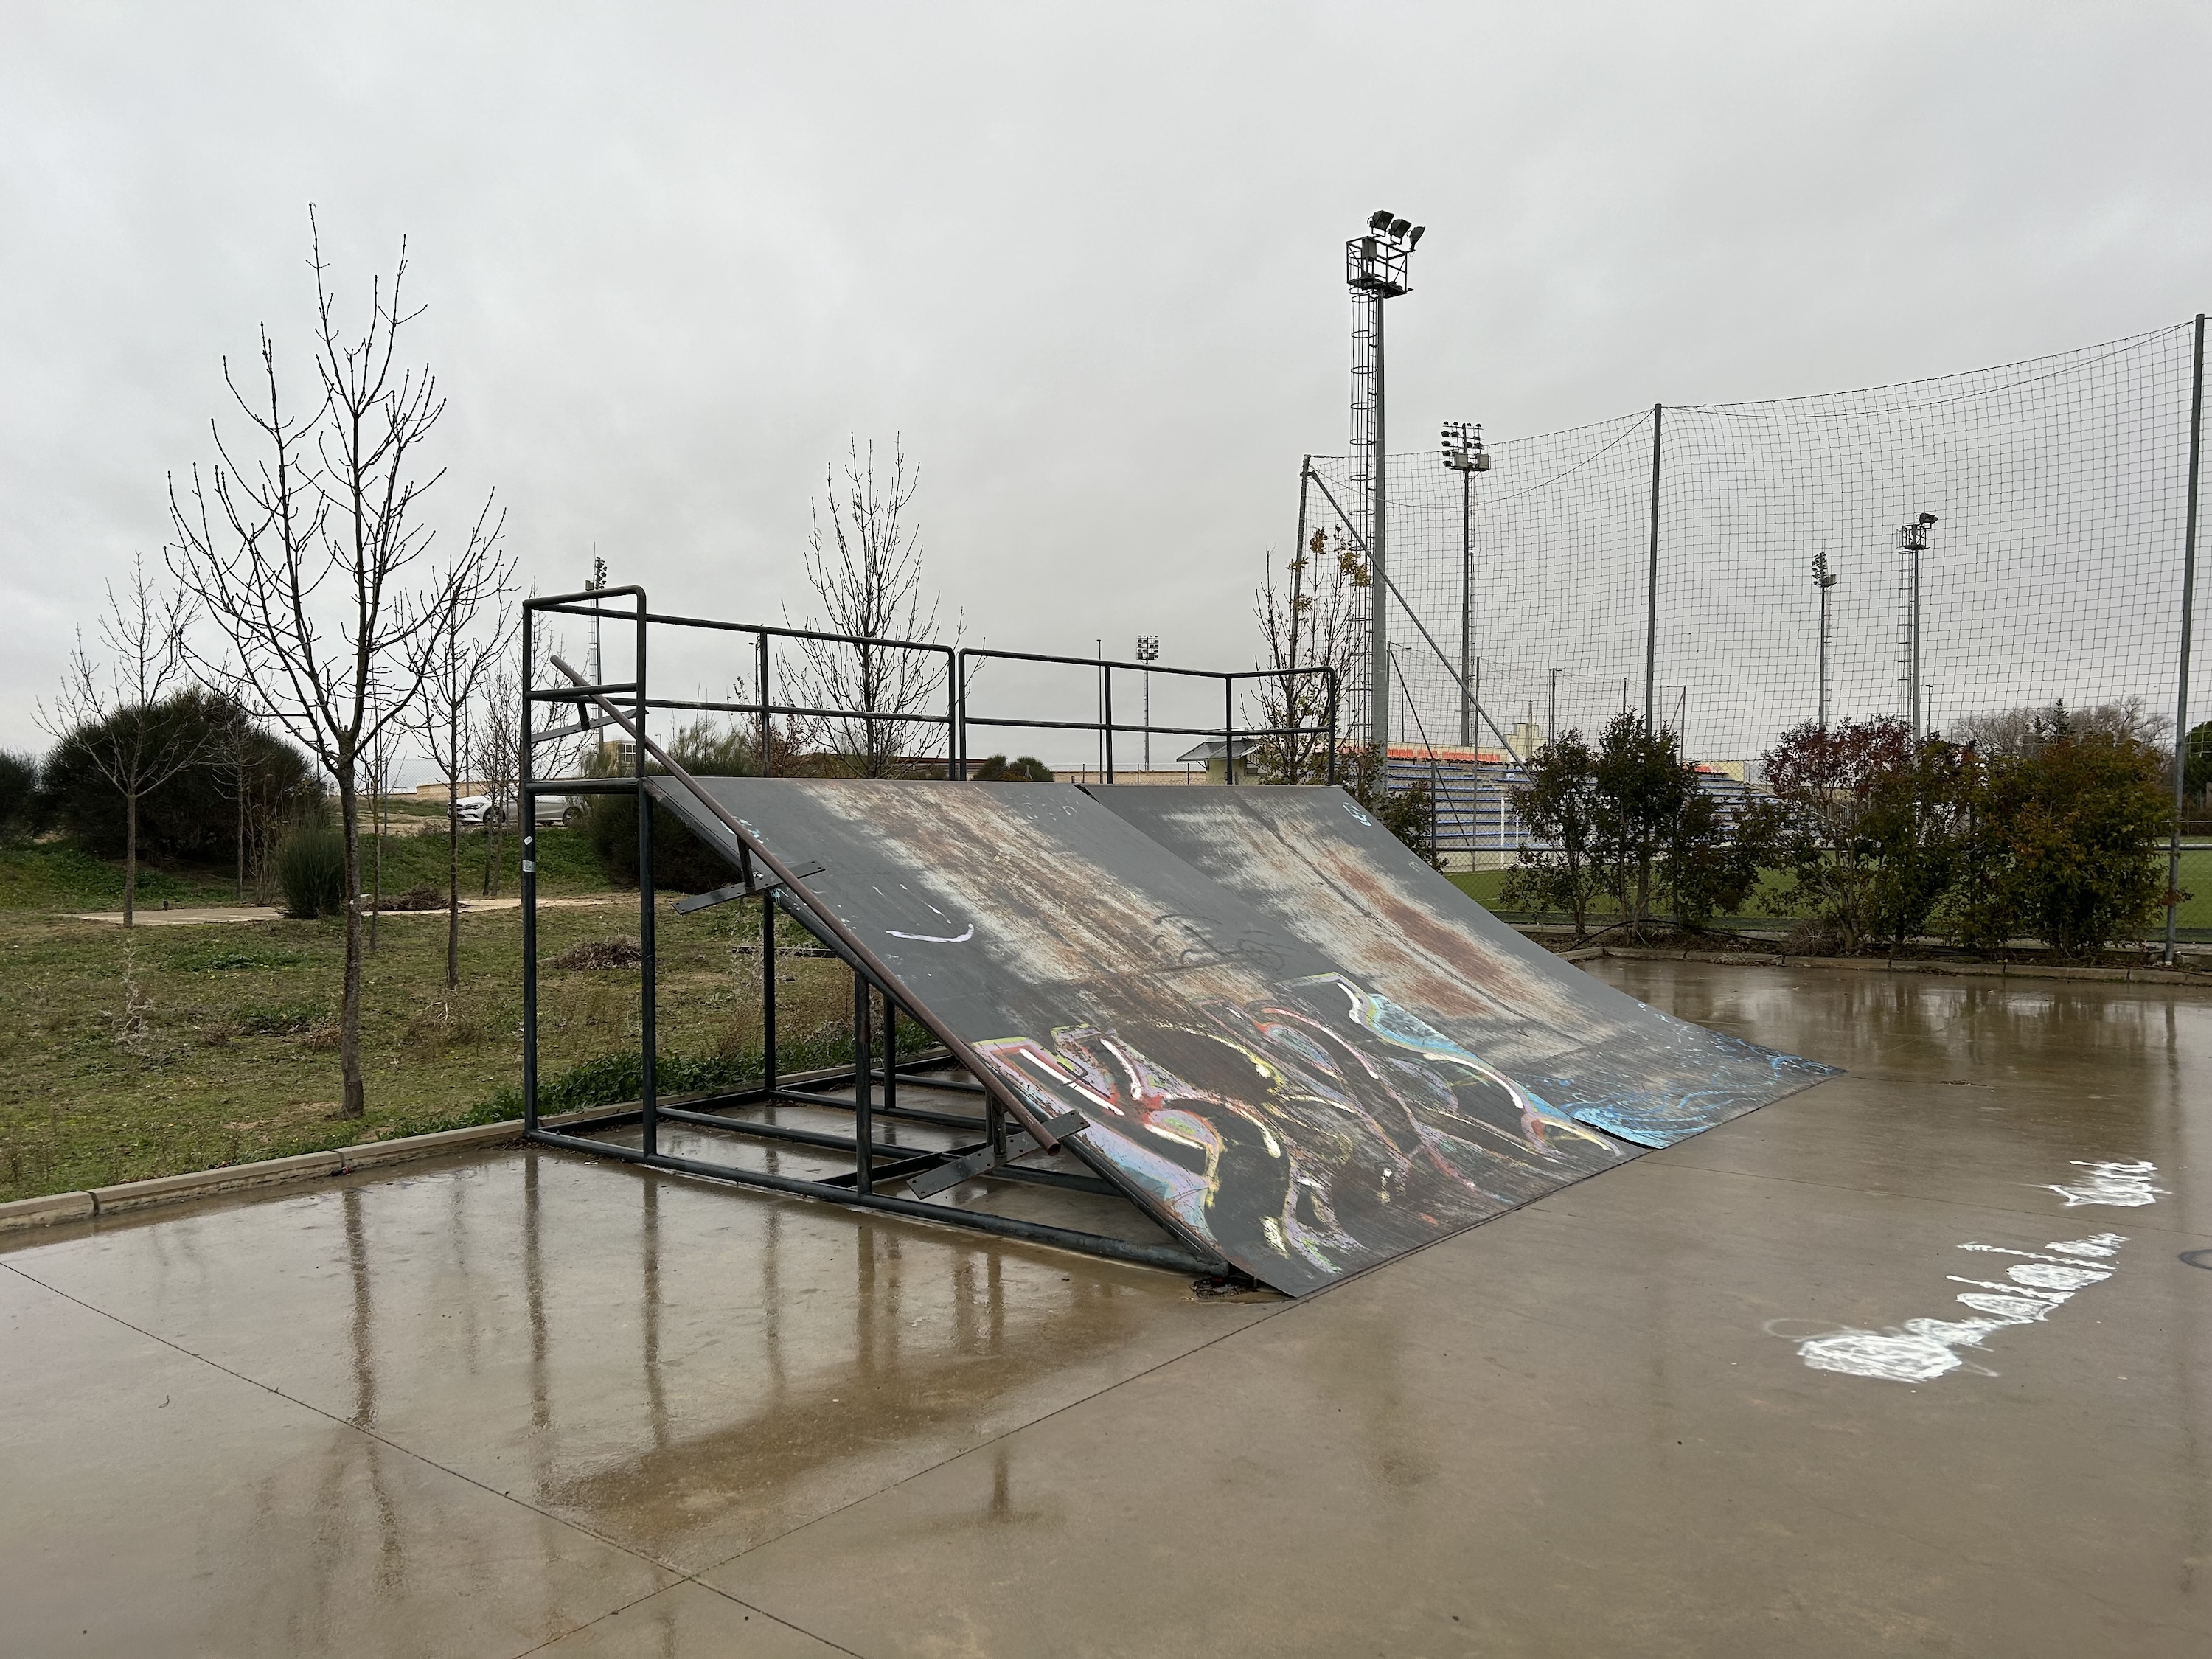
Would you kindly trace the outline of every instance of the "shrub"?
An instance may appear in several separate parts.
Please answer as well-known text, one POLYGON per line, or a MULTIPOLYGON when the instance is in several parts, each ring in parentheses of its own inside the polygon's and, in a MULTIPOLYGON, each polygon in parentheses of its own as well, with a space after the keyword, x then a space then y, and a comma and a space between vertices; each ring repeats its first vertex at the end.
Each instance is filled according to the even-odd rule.
POLYGON ((1717 915, 1739 914, 1759 884, 1762 866, 1769 854, 1768 817, 1753 810, 1731 818, 1715 798, 1698 786, 1694 767, 1684 767, 1695 792, 1687 798, 1664 837, 1658 874, 1676 926, 1692 932, 1706 928, 1717 915))
POLYGON ((1655 876, 1660 876, 1670 833, 1697 792, 1697 773, 1682 764, 1674 733, 1664 727, 1650 733, 1638 715, 1621 711, 1600 732, 1592 766, 1598 810, 1590 825, 1590 852, 1599 883, 1635 931, 1650 918, 1655 876))
POLYGON ((344 847, 341 832, 325 823, 311 820, 295 825, 279 844, 276 858, 278 883, 287 913, 295 918, 307 919, 343 914, 345 903, 344 847))
MULTIPOLYGON (((655 805, 652 821, 653 870, 655 890, 698 892, 719 886, 732 879, 728 862, 695 836, 665 805, 655 805)), ((601 873, 613 885, 635 889, 638 883, 637 799, 634 793, 593 795, 583 827, 601 873)), ((683 769, 698 776, 750 775, 754 770, 752 745, 739 730, 719 730, 702 720, 675 733, 667 748, 683 769)), ((591 769, 612 774, 623 770, 610 763, 591 769)), ((658 765, 648 763, 648 772, 659 772, 658 765)))
POLYGON ((32 833, 37 827, 44 803, 40 789, 40 769, 34 756, 0 750, 0 837, 32 833))
MULTIPOLYGON (((322 796, 322 787, 304 752, 252 723, 234 702, 196 688, 179 693, 158 705, 149 736, 155 743, 197 746, 200 758, 142 799, 138 810, 141 857, 213 860, 234 848, 237 838, 240 789, 246 797, 247 836, 256 841, 322 796)), ((100 856, 121 856, 125 840, 125 804, 92 761, 101 727, 88 726, 64 736, 43 764, 42 793, 58 826, 100 856)))
POLYGON ((1570 730, 1539 748, 1524 764, 1525 785, 1512 791, 1513 805, 1525 830, 1544 846, 1522 845, 1519 862, 1507 875, 1501 887, 1501 900, 1510 907, 1540 912, 1565 912, 1571 919, 1577 944, 1586 937, 1589 908, 1602 890, 1593 856, 1592 841, 1597 811, 1595 757, 1578 730, 1570 730))
POLYGON ((1439 863, 1434 846, 1434 815, 1431 793, 1425 782, 1418 782, 1406 789, 1392 789, 1389 784, 1386 763, 1374 746, 1369 745, 1343 751, 1343 787, 1382 827, 1435 868, 1439 863))
POLYGON ((1774 799, 1766 817, 1773 861, 1794 878, 1794 889, 1777 894, 1768 908, 1801 918, 1835 948, 1851 953, 1883 940, 1893 950, 1923 933, 1964 872, 1970 817, 1980 769, 1972 751, 1931 736, 1915 740, 1906 721, 1886 718, 1826 727, 1809 723, 1792 730, 1763 759, 1774 799))
POLYGON ((1647 732, 1638 715, 1625 712, 1609 720, 1595 750, 1575 729, 1541 746, 1524 764, 1525 784, 1513 791, 1516 811, 1538 845, 1522 845, 1520 863, 1507 877, 1502 893, 1508 902, 1532 909, 1565 911, 1583 939, 1590 906, 1607 895, 1633 926, 1649 920, 1660 899, 1679 927, 1695 930, 1741 907, 1758 884, 1768 820, 1756 812, 1733 818, 1702 786, 1696 768, 1680 759, 1677 734, 1667 727, 1647 732))
POLYGON ((2168 896, 2160 843, 2172 830, 2172 811, 2165 756, 2146 741, 2111 732, 2073 730, 2061 711, 2044 741, 1990 762, 1978 791, 1965 861, 1967 875, 1949 910, 1951 931, 1963 943, 1987 946, 2017 933, 2039 938, 2064 956, 2087 956, 2121 939, 2136 937, 2168 896))
POLYGON ((1035 757, 1023 756, 1010 762, 1004 754, 990 756, 975 765, 968 774, 971 781, 1024 781, 1054 782, 1056 775, 1035 757))

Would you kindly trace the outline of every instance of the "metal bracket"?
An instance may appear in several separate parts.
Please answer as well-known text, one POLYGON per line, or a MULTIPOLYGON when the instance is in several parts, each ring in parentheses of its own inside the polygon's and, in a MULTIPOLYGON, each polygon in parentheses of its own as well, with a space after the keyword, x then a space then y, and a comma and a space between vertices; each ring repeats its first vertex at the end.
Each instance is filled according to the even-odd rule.
POLYGON ((578 724, 553 728, 532 733, 530 740, 532 746, 614 726, 619 723, 608 716, 584 720, 578 724))
MULTIPOLYGON (((679 899, 673 907, 675 914, 688 915, 714 906, 739 899, 760 896, 783 884, 781 880, 771 879, 767 881, 739 881, 704 893, 679 899)), ((797 879, 824 872, 824 866, 817 862, 793 866, 791 877, 797 879)))
MULTIPOLYGON (((993 1167, 1037 1150, 1040 1143, 1026 1131, 1018 1131, 1007 1138, 1003 1153, 988 1145, 908 1180, 908 1191, 917 1199, 927 1198, 989 1171, 993 1167)), ((1057 1142, 1088 1126, 1081 1113, 1071 1112, 1045 1126, 1057 1142)))

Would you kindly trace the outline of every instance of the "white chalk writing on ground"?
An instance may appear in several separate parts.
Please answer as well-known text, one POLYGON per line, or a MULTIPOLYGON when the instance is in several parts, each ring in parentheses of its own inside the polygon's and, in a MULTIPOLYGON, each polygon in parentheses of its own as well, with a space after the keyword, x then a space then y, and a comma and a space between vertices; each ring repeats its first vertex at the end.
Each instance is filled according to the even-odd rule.
MULTIPOLYGON (((2107 1231, 2086 1237, 2049 1242, 2038 1250, 1969 1241, 1957 1249, 2010 1259, 2001 1279, 1947 1274, 1952 1282, 1971 1287, 1954 1297, 1975 1316, 1960 1319, 1916 1318, 1881 1331, 1845 1327, 1800 1340, 1799 1356, 1813 1369, 1917 1384, 1962 1370, 1995 1376, 1989 1368, 1972 1363, 1960 1351, 1982 1349, 1984 1337, 2008 1327, 2039 1322, 2077 1293, 2112 1276, 2124 1236, 2107 1231)), ((2071 1208, 2088 1203, 2135 1207, 2153 1203, 2166 1190, 2152 1186, 2154 1164, 2139 1162, 2075 1163, 2087 1175, 2049 1187, 2071 1208)))
POLYGON ((2157 1172, 2155 1164, 2146 1162, 2075 1162, 2074 1167, 2088 1171, 2087 1176, 2046 1188, 2064 1198, 2069 1208, 2084 1205, 2138 1206, 2154 1203, 2156 1197, 2167 1190, 2153 1187, 2150 1177, 2157 1172))

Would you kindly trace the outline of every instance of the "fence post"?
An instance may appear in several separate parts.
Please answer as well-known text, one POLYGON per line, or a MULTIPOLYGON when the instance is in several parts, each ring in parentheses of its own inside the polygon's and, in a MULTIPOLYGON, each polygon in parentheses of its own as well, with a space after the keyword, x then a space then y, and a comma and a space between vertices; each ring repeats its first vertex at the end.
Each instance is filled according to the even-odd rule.
POLYGON ((758 729, 760 775, 765 777, 772 775, 772 719, 768 708, 770 699, 769 674, 769 647, 768 633, 763 629, 757 635, 757 691, 761 708, 758 729))
POLYGON ((1648 550, 1644 728, 1648 734, 1653 727, 1656 700, 1656 625, 1660 529, 1660 498, 1663 404, 1655 404, 1652 411, 1653 431, 1648 550))
POLYGON ((2189 441, 2174 761, 2175 816, 2169 848, 2169 902, 2167 905, 2164 960, 2171 967, 2177 960, 2178 900, 2172 896, 2178 891, 2182 815, 2185 808, 2186 766, 2188 755, 2188 700, 2193 614, 2194 576, 2198 515, 2205 332, 2205 315, 2199 313, 2194 319, 2194 344, 2189 441))
MULTIPOLYGON (((645 597, 641 588, 636 596, 635 681, 635 782, 638 817, 638 857, 640 895, 641 1005, 641 1146, 647 1158, 658 1156, 657 993, 654 848, 653 832, 653 802, 647 788, 647 649, 648 625, 645 597)), ((534 803, 530 816, 534 830, 534 803)))
MULTIPOLYGON (((535 857, 535 833, 531 695, 536 689, 531 669, 534 636, 532 605, 526 600, 520 613, 521 689, 518 741, 518 800, 532 804, 520 823, 521 850, 520 880, 522 971, 521 1085, 526 1133, 534 1133, 538 1130, 538 977, 535 857)), ((459 810, 449 789, 447 811, 453 814, 459 810)))

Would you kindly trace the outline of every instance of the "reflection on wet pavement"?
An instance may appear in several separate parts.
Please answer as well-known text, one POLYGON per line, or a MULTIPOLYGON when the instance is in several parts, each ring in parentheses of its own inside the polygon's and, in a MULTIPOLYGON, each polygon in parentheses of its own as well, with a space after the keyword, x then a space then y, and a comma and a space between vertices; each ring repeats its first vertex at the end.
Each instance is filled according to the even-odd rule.
POLYGON ((1682 1017, 1852 1068, 1850 1076, 1604 1175, 1304 1303, 1200 1301, 1175 1277, 547 1152, 496 1156, 10 1240, 0 1254, 0 1602, 16 1651, 325 1653, 1348 1653, 2176 1652, 2212 1647, 2192 1564, 2212 1553, 2203 1308, 2212 1279, 2179 1258, 2212 1242, 2192 1221, 2212 1074, 2212 1000, 2120 988, 1606 962, 1607 978, 1682 1017), (1990 1328, 1965 1364, 1915 1382, 1817 1369, 1799 1351, 1818 1332, 1880 1333, 1941 1309, 1954 1272, 1988 1279, 2105 1231, 2127 1235, 2124 1267, 2048 1322, 1990 1328), (2099 1209, 2098 1164, 2156 1166, 2152 1201, 2099 1209))

